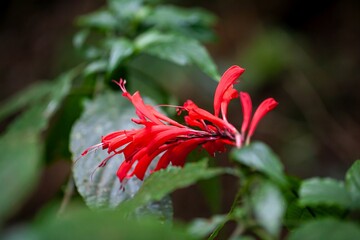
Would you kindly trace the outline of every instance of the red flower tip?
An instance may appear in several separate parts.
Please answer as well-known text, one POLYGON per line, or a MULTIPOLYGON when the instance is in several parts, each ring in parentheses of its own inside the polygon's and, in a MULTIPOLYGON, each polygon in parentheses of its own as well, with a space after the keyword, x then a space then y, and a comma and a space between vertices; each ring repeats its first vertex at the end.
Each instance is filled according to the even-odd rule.
POLYGON ((214 101, 214 114, 217 118, 218 117, 221 110, 223 118, 226 119, 226 115, 227 107, 229 103, 232 99, 237 97, 238 95, 236 91, 233 87, 233 86, 235 82, 241 75, 241 74, 246 70, 238 66, 234 65, 229 68, 222 76, 218 85, 215 92, 214 101))
POLYGON ((268 98, 261 103, 254 114, 249 130, 247 137, 247 143, 249 142, 259 122, 267 113, 275 108, 278 104, 273 98, 268 98))

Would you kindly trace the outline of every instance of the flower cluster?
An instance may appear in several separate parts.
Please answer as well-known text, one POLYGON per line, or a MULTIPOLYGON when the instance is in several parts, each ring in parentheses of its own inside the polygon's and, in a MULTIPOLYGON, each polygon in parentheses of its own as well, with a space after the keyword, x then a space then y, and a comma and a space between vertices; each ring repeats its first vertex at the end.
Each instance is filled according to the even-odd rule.
POLYGON ((210 155, 225 151, 225 145, 232 145, 239 148, 246 144, 248 144, 260 120, 270 111, 276 107, 278 103, 273 98, 269 98, 263 101, 252 116, 252 103, 249 94, 245 92, 239 92, 232 87, 236 81, 245 70, 238 66, 232 66, 223 74, 215 92, 214 101, 214 114, 200 108, 192 101, 188 100, 181 106, 177 107, 178 114, 185 113, 185 125, 177 122, 169 118, 155 109, 153 106, 145 104, 139 92, 138 91, 133 94, 128 93, 125 87, 126 82, 120 79, 117 83, 123 92, 123 96, 129 100, 134 105, 138 119, 131 119, 137 124, 142 126, 142 128, 129 130, 122 130, 110 133, 103 137, 100 143, 85 150, 82 154, 82 156, 86 155, 89 151, 100 148, 107 149, 109 156, 100 163, 99 167, 105 166, 108 160, 118 154, 123 154, 125 159, 118 169, 117 176, 121 182, 125 179, 135 175, 138 179, 143 180, 146 170, 155 157, 161 156, 153 172, 167 167, 170 163, 174 166, 183 166, 189 153, 199 146, 206 150, 210 155), (227 119, 227 111, 230 100, 239 98, 242 106, 243 121, 239 132, 227 119))

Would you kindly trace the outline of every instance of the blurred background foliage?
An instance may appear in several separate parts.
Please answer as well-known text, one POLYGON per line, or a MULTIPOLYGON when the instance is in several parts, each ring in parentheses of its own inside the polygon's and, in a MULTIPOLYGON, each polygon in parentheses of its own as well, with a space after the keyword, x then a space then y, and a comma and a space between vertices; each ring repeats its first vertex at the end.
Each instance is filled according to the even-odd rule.
MULTIPOLYGON (((1 206, 0 214, 12 215, 6 223, 20 222, 33 217, 38 210, 49 204, 50 199, 61 201, 65 184, 70 173, 69 133, 73 123, 80 115, 82 107, 78 99, 91 96, 93 87, 100 92, 104 87, 96 83, 96 75, 91 74, 100 72, 110 87, 111 79, 128 78, 130 91, 139 90, 160 102, 181 102, 190 99, 210 110, 216 82, 208 79, 217 77, 217 72, 209 62, 198 61, 195 57, 178 57, 169 61, 151 45, 151 41, 169 39, 168 33, 180 22, 189 27, 178 27, 176 31, 182 36, 174 40, 181 44, 188 35, 197 40, 188 42, 195 49, 200 49, 197 41, 205 42, 209 52, 221 72, 234 63, 247 69, 238 88, 251 92, 255 105, 268 96, 276 98, 281 105, 259 127, 255 137, 268 143, 280 157, 288 174, 301 177, 326 176, 342 179, 352 162, 360 156, 360 94, 360 76, 357 72, 360 62, 360 2, 355 0, 335 1, 241 1, 229 0, 197 1, 179 0, 167 2, 184 8, 197 7, 213 12, 215 17, 199 10, 200 17, 188 15, 184 12, 173 18, 172 9, 158 9, 155 13, 148 9, 138 12, 135 5, 129 5, 124 14, 135 11, 138 19, 147 22, 139 31, 144 35, 139 36, 129 28, 135 25, 126 22, 122 25, 110 24, 115 20, 104 12, 105 0, 58 1, 30 0, 5 0, 0 3, 0 75, 1 81, 0 102, 5 103, 14 95, 34 83, 41 87, 21 93, 16 106, 8 105, 0 110, 0 129, 3 133, 12 121, 17 120, 1 141, 0 149, 5 149, 12 154, 27 154, 29 161, 27 165, 15 161, 5 167, 7 174, 2 181, 10 181, 11 174, 29 176, 35 183, 16 181, 22 177, 11 179, 12 186, 2 194, 2 198, 12 194, 6 192, 18 188, 25 190, 18 200, 4 199, 10 205, 18 205, 7 214, 7 205, 1 206), (87 76, 86 87, 69 89, 69 84, 76 83, 85 76, 78 76, 80 71, 87 76), (56 81, 49 80, 80 63, 85 56, 86 61, 84 65, 60 76, 56 81), (42 151, 36 136, 40 133, 48 139, 42 151), (88 17, 77 17, 98 10, 95 23, 88 17), (145 51, 160 58, 155 59, 148 55, 137 55, 139 46, 145 51), (97 41, 106 32, 110 43, 101 43, 97 41), (116 69, 121 60, 129 70, 116 69), (19 118, 19 109, 28 111, 26 116, 19 118), (146 79, 157 84, 156 90, 147 84, 146 79), (43 154, 46 164, 38 162, 39 154, 43 154), (131 50, 122 55, 117 54, 124 48, 131 50), (115 38, 126 31, 125 39, 115 38), (210 31, 205 27, 214 25, 215 32, 210 31), (148 26, 155 26, 152 32, 146 32, 148 26), (181 67, 175 63, 183 65, 191 62, 190 67, 181 67), (115 27, 107 31, 103 29, 110 26, 115 27), (77 34, 80 26, 85 30, 77 34), (27 117, 34 120, 30 123, 26 121, 27 117), (37 186, 29 189, 26 184, 37 186), (47 117, 38 114, 45 111, 47 117), (139 45, 133 46, 133 40, 139 45)), ((198 185, 173 192, 174 216, 180 219, 190 219, 195 216, 208 217, 211 212, 222 213, 231 205, 236 189, 232 175, 217 179, 205 180, 198 185), (214 192, 207 191, 206 184, 218 185, 221 190, 221 197, 208 197, 216 202, 206 202, 206 196, 214 196, 214 192)), ((231 121, 240 125, 241 119, 239 104, 234 103, 229 110, 231 121)), ((215 165, 229 166, 225 154, 215 165)), ((179 54, 189 48, 183 47, 178 50, 179 54)), ((200 50, 195 56, 206 54, 200 50)), ((170 52, 175 46, 168 46, 170 52)))

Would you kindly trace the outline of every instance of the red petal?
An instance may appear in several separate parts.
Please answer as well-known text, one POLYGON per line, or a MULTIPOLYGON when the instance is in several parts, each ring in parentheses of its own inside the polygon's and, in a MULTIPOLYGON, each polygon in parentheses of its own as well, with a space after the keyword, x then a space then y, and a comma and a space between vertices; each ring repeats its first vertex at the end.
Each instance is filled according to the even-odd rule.
POLYGON ((134 170, 131 174, 127 175, 130 177, 134 175, 136 175, 138 179, 143 180, 145 173, 150 164, 154 158, 162 152, 165 150, 161 148, 159 149, 158 149, 150 155, 146 154, 140 159, 139 159, 137 164, 134 170))
POLYGON ((128 172, 131 168, 133 163, 125 161, 123 162, 122 163, 118 169, 117 174, 118 177, 120 181, 121 183, 125 177, 126 177, 128 172))
POLYGON ((183 136, 186 137, 190 134, 197 132, 191 129, 179 128, 171 128, 167 130, 162 132, 161 132, 155 136, 154 135, 149 145, 148 146, 148 150, 150 154, 162 145, 169 141, 173 140, 176 141, 176 138, 179 137, 183 136))
POLYGON ((273 98, 268 98, 261 103, 254 114, 249 130, 247 138, 247 141, 250 141, 249 140, 253 134, 260 120, 270 111, 275 108, 278 104, 273 98))
POLYGON ((189 117, 196 121, 201 120, 207 121, 218 127, 220 129, 228 131, 234 135, 238 135, 238 131, 237 130, 234 126, 220 118, 213 115, 207 111, 198 107, 197 105, 190 100, 187 100, 184 105, 184 110, 188 111, 189 117))
POLYGON ((201 146, 212 156, 215 156, 215 153, 218 152, 225 152, 225 146, 226 142, 225 142, 220 139, 218 140, 216 140, 207 142, 201 146))
MULTIPOLYGON (((223 74, 215 92, 214 101, 214 115, 218 117, 221 109, 221 105, 224 100, 224 96, 227 91, 232 91, 234 82, 236 81, 245 70, 242 68, 236 65, 232 66, 223 74)), ((231 94, 227 94, 230 95, 231 97, 231 94)))
POLYGON ((169 155, 170 160, 172 164, 172 165, 177 166, 183 167, 185 163, 187 155, 196 148, 196 147, 204 142, 204 139, 198 139, 194 138, 196 139, 191 139, 184 142, 171 149, 171 151, 169 155))
POLYGON ((242 107, 243 116, 243 120, 241 128, 241 133, 244 137, 246 132, 250 123, 252 111, 252 102, 250 97, 248 93, 244 92, 240 92, 240 99, 242 107))

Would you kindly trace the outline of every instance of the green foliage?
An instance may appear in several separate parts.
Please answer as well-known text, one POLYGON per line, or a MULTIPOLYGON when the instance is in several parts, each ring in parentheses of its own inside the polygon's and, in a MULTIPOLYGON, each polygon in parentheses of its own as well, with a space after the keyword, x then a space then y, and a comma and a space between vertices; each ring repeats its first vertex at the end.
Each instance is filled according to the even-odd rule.
POLYGON ((334 205, 344 209, 359 209, 359 203, 360 189, 359 185, 360 173, 360 166, 358 159, 351 167, 346 174, 345 185, 343 181, 339 181, 329 178, 322 179, 318 178, 315 178, 304 181, 303 182, 300 189, 300 203, 304 205, 334 205))
POLYGON ((254 142, 240 149, 234 149, 231 153, 231 157, 237 162, 249 167, 266 175, 275 182, 283 186, 287 184, 287 182, 283 171, 283 167, 280 161, 277 156, 273 153, 271 149, 263 143, 259 142, 254 142))
POLYGON ((291 233, 288 239, 291 240, 301 240, 305 239, 310 240, 318 240, 322 239, 331 240, 342 240, 346 239, 353 240, 358 239, 360 235, 360 227, 353 223, 349 222, 345 222, 333 219, 323 219, 311 221, 305 224, 291 233))
POLYGON ((282 225, 282 219, 285 211, 286 205, 285 201, 279 189, 273 184, 269 182, 263 182, 254 192, 252 196, 252 202, 255 216, 259 224, 265 229, 273 236, 278 236, 282 225))
MULTIPOLYGON (((54 212, 47 213, 32 224, 27 223, 15 234, 7 231, 3 239, 101 239, 174 239, 221 238, 223 227, 230 222, 235 225, 230 239, 282 239, 285 232, 289 232, 289 239, 355 239, 360 233, 356 214, 360 207, 360 160, 356 161, 347 172, 344 181, 327 178, 314 178, 303 181, 288 177, 279 158, 265 143, 255 142, 241 148, 232 150, 230 156, 237 165, 233 168, 208 167, 207 161, 196 159, 194 163, 187 163, 184 168, 172 167, 151 174, 149 169, 143 182, 134 177, 120 184, 115 172, 125 159, 119 153, 102 168, 97 167, 108 155, 106 151, 101 151, 81 157, 82 151, 100 142, 103 135, 121 129, 130 129, 138 127, 129 120, 136 116, 133 105, 110 89, 119 87, 109 81, 113 79, 126 78, 130 84, 129 89, 134 86, 145 88, 144 93, 168 103, 169 95, 163 86, 144 70, 143 64, 150 65, 155 59, 183 66, 194 66, 215 80, 220 79, 216 66, 202 43, 215 38, 211 28, 216 19, 211 13, 200 9, 189 9, 168 5, 161 5, 155 0, 108 0, 106 6, 95 12, 79 17, 77 23, 80 28, 74 39, 74 45, 83 55, 83 61, 76 67, 52 81, 36 84, 21 92, 4 103, 0 109, 0 122, 17 116, 0 137, 0 187, 2 191, 0 198, 0 224, 5 226, 8 219, 21 207, 32 192, 46 163, 60 159, 70 159, 68 150, 64 146, 70 141, 69 145, 73 160, 72 174, 78 193, 91 210, 79 211, 79 207, 68 208, 56 217, 54 212), (222 185, 222 174, 231 174, 238 187, 232 206, 221 215, 214 215, 206 219, 196 219, 184 227, 172 221, 173 207, 169 195, 173 192, 204 180, 210 180, 202 186, 215 188, 204 192, 214 211, 220 210, 221 195, 218 191, 222 185), (145 64, 134 60, 146 58, 145 64), (84 102, 84 112, 80 112, 80 106, 84 102)), ((288 40, 280 31, 260 39, 248 54, 247 61, 252 64, 252 59, 261 59, 258 80, 278 74, 287 60, 286 48, 290 46, 288 40)), ((63 203, 71 199, 70 183, 63 203)), ((144 101, 156 106, 147 96, 144 101)))
POLYGON ((329 205, 337 205, 346 208, 350 207, 351 203, 351 199, 349 193, 347 192, 343 183, 329 178, 325 179, 313 178, 315 179, 310 179, 303 182, 300 189, 300 203, 304 205, 318 205, 322 204, 329 205))
POLYGON ((0 138, 0 150, 2 154, 0 158, 0 186, 2 190, 2 194, 0 196, 0 224, 12 213, 18 209, 21 205, 21 204, 27 196, 32 191, 38 177, 41 157, 41 145, 36 133, 31 133, 24 134, 20 132, 16 132, 12 133, 8 133, 0 138), (19 145, 19 141, 21 138, 21 145, 19 145))
POLYGON ((5 134, 0 137, 0 149, 1 153, 0 162, 0 183, 3 190, 0 199, 0 224, 10 214, 17 210, 23 201, 34 187, 38 178, 41 161, 43 154, 44 143, 40 138, 40 134, 47 126, 50 119, 56 111, 63 100, 70 91, 70 86, 76 72, 72 71, 59 77, 56 81, 46 84, 42 84, 25 91, 25 96, 20 96, 17 101, 15 97, 12 102, 7 103, 5 109, 12 109, 7 111, 7 114, 26 106, 30 103, 37 104, 30 107, 10 125, 5 134), (9 178, 11 185, 9 188, 9 178))
POLYGON ((79 49, 83 51, 85 57, 88 61, 88 68, 85 72, 86 75, 91 74, 104 74, 104 69, 109 74, 104 77, 109 78, 115 70, 125 66, 128 60, 135 58, 143 53, 172 62, 179 65, 195 65, 206 74, 214 79, 218 80, 219 76, 216 67, 206 49, 201 45, 200 41, 205 41, 213 39, 213 34, 210 28, 215 22, 215 17, 210 13, 206 11, 197 9, 185 9, 174 6, 159 6, 150 1, 134 0, 136 1, 122 0, 112 0, 108 2, 108 7, 80 17, 76 23, 83 28, 74 36, 74 45, 79 49), (107 67, 103 68, 104 62, 107 67))
POLYGON ((149 54, 172 62, 181 65, 195 65, 199 67, 203 71, 214 79, 220 80, 220 77, 217 71, 216 67, 212 61, 205 48, 197 41, 180 35, 174 34, 164 34, 157 31, 149 31, 139 36, 136 40, 136 45, 139 50, 149 54))
POLYGON ((200 238, 204 238, 208 236, 218 227, 225 222, 229 220, 227 215, 215 215, 209 219, 205 219, 199 218, 196 219, 191 222, 188 228, 188 232, 193 236, 196 236, 200 238))
POLYGON ((166 170, 162 170, 154 173, 145 181, 140 189, 132 199, 125 202, 120 207, 121 210, 126 211, 131 211, 138 207, 140 207, 147 203, 151 201, 158 200, 162 199, 163 197, 177 189, 185 187, 195 183, 200 180, 207 179, 226 172, 226 169, 214 168, 207 168, 207 165, 205 161, 199 161, 201 162, 187 164, 184 168, 174 167, 168 167, 166 170))
POLYGON ((360 160, 357 160, 351 167, 346 174, 345 181, 346 188, 348 191, 352 199, 352 207, 355 208, 360 209, 360 160))
POLYGON ((99 212, 79 210, 75 210, 61 217, 47 216, 40 221, 37 221, 35 225, 31 225, 21 231, 18 228, 16 232, 6 234, 3 239, 11 240, 18 239, 74 239, 122 239, 177 239, 197 239, 185 231, 184 227, 177 224, 165 223, 153 218, 130 219, 126 219, 120 211, 107 211, 99 212))

